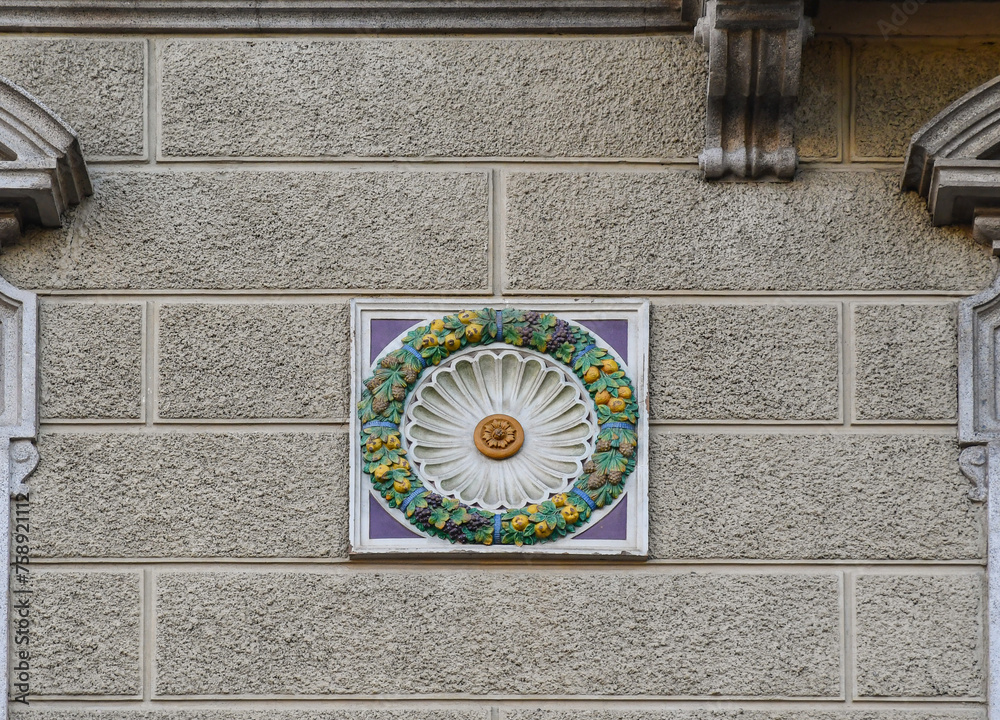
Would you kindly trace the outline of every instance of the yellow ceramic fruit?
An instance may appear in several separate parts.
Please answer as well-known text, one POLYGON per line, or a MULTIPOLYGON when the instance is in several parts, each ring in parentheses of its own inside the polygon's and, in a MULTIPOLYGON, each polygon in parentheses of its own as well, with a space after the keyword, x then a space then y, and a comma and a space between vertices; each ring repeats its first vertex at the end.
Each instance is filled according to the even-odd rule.
POLYGON ((595 396, 594 401, 596 404, 601 405, 607 404, 611 399, 611 394, 606 390, 600 392, 595 396))
POLYGON ((436 319, 430 323, 430 327, 433 332, 441 332, 445 327, 444 321, 441 319, 436 319))
POLYGON ((408 462, 405 458, 401 458, 398 463, 391 466, 392 469, 396 469, 409 470, 410 466, 408 462))
POLYGON ((529 523, 529 518, 525 515, 516 515, 511 521, 511 525, 515 531, 522 531, 526 529, 529 523))
POLYGON ((444 339, 444 344, 447 350, 451 352, 458 350, 461 346, 461 342, 458 336, 454 333, 449 333, 444 339))
POLYGON ((480 341, 482 336, 483 326, 476 324, 466 326, 465 332, 466 338, 471 342, 476 342, 480 341))
POLYGON ((625 400, 618 398, 613 398, 608 404, 609 409, 614 413, 619 413, 624 411, 626 406, 625 400))
POLYGON ((410 482, 407 478, 402 478, 394 481, 393 485, 394 489, 397 493, 404 493, 410 490, 410 482))
POLYGON ((371 437, 367 442, 366 447, 369 452, 375 452, 379 450, 382 446, 382 440, 377 437, 371 437))
POLYGON ((434 347, 438 345, 438 341, 436 336, 432 334, 427 334, 422 337, 421 342, 421 347, 434 347))
POLYGON ((374 476, 378 479, 382 479, 389 471, 390 469, 389 465, 385 464, 381 464, 377 466, 374 472, 374 476))
POLYGON ((559 508, 565 505, 567 498, 565 494, 560 493, 555 495, 551 498, 551 502, 555 505, 555 507, 559 508))
POLYGON ((476 314, 472 311, 467 310, 459 313, 458 316, 459 321, 467 325, 473 321, 476 317, 476 314))
POLYGON ((530 514, 534 514, 538 512, 539 510, 539 506, 534 504, 528 506, 524 509, 530 514))
POLYGON ((559 511, 566 522, 571 524, 576 522, 579 517, 579 512, 573 505, 564 505, 559 511))
POLYGON ((622 386, 618 388, 618 397, 627 400, 632 397, 632 390, 627 386, 622 386))
POLYGON ((548 537, 552 534, 554 528, 548 525, 548 522, 542 521, 535 526, 535 535, 540 538, 544 539, 548 537))
POLYGON ((386 447, 391 450, 400 448, 400 441, 399 437, 395 435, 391 435, 385 442, 386 447))
POLYGON ((619 367, 616 361, 610 358, 607 358, 602 361, 602 367, 603 371, 607 374, 611 374, 618 371, 619 367))
POLYGON ((584 381, 587 383, 591 383, 595 382, 599 379, 600 375, 600 368, 596 366, 593 366, 587 370, 584 376, 584 381))

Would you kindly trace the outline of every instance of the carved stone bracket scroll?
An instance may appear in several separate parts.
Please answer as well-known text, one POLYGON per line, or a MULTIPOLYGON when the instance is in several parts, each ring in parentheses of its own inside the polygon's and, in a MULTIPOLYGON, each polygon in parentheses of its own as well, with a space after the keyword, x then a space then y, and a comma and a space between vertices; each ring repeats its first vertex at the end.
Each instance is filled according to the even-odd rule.
MULTIPOLYGON (((1000 255, 1000 76, 974 90, 948 106, 913 136, 907 156, 902 185, 904 190, 914 190, 925 198, 935 225, 972 224, 974 238, 992 246, 993 255, 1000 255)), ((975 502, 986 502, 988 533, 987 570, 988 576, 989 720, 1000 720, 1000 603, 1000 275, 989 288, 960 302, 958 324, 959 358, 959 441, 964 447, 959 457, 959 467, 972 483, 968 496, 975 502)))
POLYGON ((704 16, 697 23, 695 35, 709 53, 708 102, 706 124, 706 145, 698 161, 706 178, 715 179, 727 177, 792 179, 798 164, 794 143, 794 117, 800 86, 802 46, 812 32, 810 21, 804 17, 804 0, 708 0, 704 16))

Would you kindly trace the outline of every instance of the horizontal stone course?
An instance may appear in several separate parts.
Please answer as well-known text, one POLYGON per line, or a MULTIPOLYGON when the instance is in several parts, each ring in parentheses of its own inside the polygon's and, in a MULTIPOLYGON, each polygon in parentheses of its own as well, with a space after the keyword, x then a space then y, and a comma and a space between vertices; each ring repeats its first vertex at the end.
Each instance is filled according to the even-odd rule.
POLYGON ((62 303, 45 301, 39 305, 39 411, 42 419, 139 419, 142 414, 142 391, 143 305, 138 303, 122 304, 62 303))
POLYGON ((167 156, 317 157, 322 156, 449 156, 694 157, 702 141, 706 77, 704 52, 691 37, 632 38, 357 38, 342 40, 168 40, 158 45, 161 80, 161 152, 167 156))
POLYGON ((650 455, 650 553, 659 558, 698 558, 912 560, 971 560, 985 557, 984 509, 967 498, 969 483, 957 466, 958 447, 954 437, 937 435, 725 434, 708 433, 662 434, 652 439, 650 455))
MULTIPOLYGON (((324 710, 290 709, 258 709, 230 710, 219 707, 182 709, 175 708, 155 710, 124 709, 64 710, 11 708, 11 717, 23 720, 271 720, 455 720, 485 720, 490 717, 490 707, 427 708, 424 704, 411 704, 406 708, 367 707, 363 708, 340 708, 324 710)), ((803 708, 789 707, 780 710, 726 709, 693 708, 689 709, 585 709, 578 706, 568 710, 556 710, 528 705, 506 706, 500 705, 498 720, 516 720, 527 716, 535 720, 687 720, 985 720, 985 709, 970 708, 901 710, 897 709, 831 710, 820 711, 810 707, 803 708)))
POLYGON ((948 575, 916 575, 858 576, 855 581, 856 651, 856 691, 858 696, 897 697, 984 697, 984 663, 984 577, 980 572, 948 575))
MULTIPOLYGON (((180 709, 176 708, 144 710, 136 709, 84 709, 64 710, 11 708, 11 717, 23 720, 289 720, 488 720, 490 716, 489 708, 465 707, 443 709, 426 707, 421 705, 407 708, 392 708, 376 707, 362 708, 352 707, 321 710, 311 709, 278 709, 274 708, 234 710, 219 707, 180 709)), ((921 717, 913 720, 925 720, 921 717)))
POLYGON ((161 573, 156 580, 157 695, 306 694, 424 695, 428 693, 531 694, 640 695, 838 696, 840 689, 839 575, 732 574, 474 570, 380 571, 359 569, 349 573, 231 572, 161 573))
POLYGON ((956 308, 953 304, 915 305, 873 305, 855 305, 853 318, 855 343, 855 417, 860 420, 953 420, 957 413, 957 360, 956 308))
POLYGON ((219 432, 186 434, 90 433, 43 433, 39 445, 41 460, 30 480, 33 546, 37 557, 308 557, 344 556, 348 544, 348 463, 346 433, 219 432))
POLYGON ((0 41, 0 56, 3 60, 3 76, 18 84, 52 110, 78 134, 86 158, 116 156, 144 156, 145 44, 143 40, 105 40, 2 37, 0 41))
POLYGON ((502 708, 500 712, 500 720, 515 720, 529 713, 532 720, 643 720, 947 720, 951 719, 980 720, 985 717, 985 708, 927 709, 900 710, 896 709, 842 709, 818 710, 814 708, 804 708, 788 707, 780 709, 758 710, 749 708, 719 709, 696 708, 686 709, 612 709, 608 708, 559 710, 526 706, 515 709, 502 708))
POLYGON ((953 101, 1000 73, 1000 48, 993 42, 968 42, 934 45, 924 42, 887 42, 880 40, 856 43, 854 50, 855 77, 854 104, 854 154, 860 158, 904 157, 912 135, 953 101))
POLYGON ((63 230, 30 230, 19 244, 5 248, 0 261, 0 275, 19 287, 59 289, 328 289, 373 291, 438 289, 446 281, 452 292, 481 291, 488 287, 488 206, 487 175, 481 172, 219 171, 162 173, 124 170, 95 173, 95 195, 74 212, 63 230))
POLYGON ((810 291, 945 290, 974 292, 989 284, 991 274, 988 251, 973 241, 964 228, 933 228, 924 203, 913 194, 900 195, 898 173, 802 171, 792 184, 705 183, 692 171, 648 172, 546 172, 510 173, 506 178, 506 232, 504 265, 507 291, 567 290, 582 293, 672 291, 810 291))
MULTIPOLYGON (((31 594, 29 641, 30 689, 32 695, 111 695, 134 696, 141 692, 140 658, 141 573, 137 572, 61 572, 32 568, 30 584, 31 594)), ((16 651, 20 646, 11 644, 16 651)))
POLYGON ((666 420, 690 419, 829 420, 839 418, 839 314, 837 305, 677 305, 653 305, 650 323, 650 410, 652 418, 666 420))
POLYGON ((350 321, 345 304, 254 304, 173 304, 160 307, 158 334, 158 361, 159 417, 164 418, 213 418, 236 419, 273 418, 347 418, 350 392, 349 359, 350 321))

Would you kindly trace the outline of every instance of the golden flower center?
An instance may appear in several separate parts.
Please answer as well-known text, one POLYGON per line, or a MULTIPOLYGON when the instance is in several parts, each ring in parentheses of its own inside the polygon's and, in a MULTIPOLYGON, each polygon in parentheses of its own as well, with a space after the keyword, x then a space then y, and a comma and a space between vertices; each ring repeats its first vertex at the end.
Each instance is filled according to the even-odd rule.
POLYGON ((495 414, 484 418, 477 426, 474 432, 474 439, 477 449, 484 455, 492 459, 506 459, 517 453, 523 445, 524 437, 523 428, 517 420, 507 415, 495 414))

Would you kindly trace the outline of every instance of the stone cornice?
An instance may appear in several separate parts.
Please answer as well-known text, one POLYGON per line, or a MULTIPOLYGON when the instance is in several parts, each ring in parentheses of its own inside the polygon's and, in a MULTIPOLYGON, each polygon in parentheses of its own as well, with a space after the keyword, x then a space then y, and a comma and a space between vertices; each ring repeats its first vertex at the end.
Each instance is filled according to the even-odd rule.
POLYGON ((682 18, 682 0, 0 0, 0 31, 122 32, 365 32, 484 32, 489 31, 532 32, 625 32, 674 30, 691 28, 682 18))
POLYGON ((38 100, 16 85, 0 77, 0 241, 20 232, 22 221, 51 227, 60 226, 63 214, 69 205, 79 203, 85 195, 91 194, 92 188, 77 136, 73 130, 38 100))

